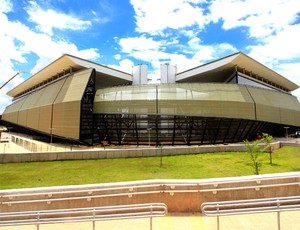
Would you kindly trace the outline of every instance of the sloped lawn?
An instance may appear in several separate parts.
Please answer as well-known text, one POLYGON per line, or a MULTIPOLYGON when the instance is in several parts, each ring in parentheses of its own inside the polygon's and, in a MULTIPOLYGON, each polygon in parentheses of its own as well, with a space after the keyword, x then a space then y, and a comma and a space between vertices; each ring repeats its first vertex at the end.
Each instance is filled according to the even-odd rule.
MULTIPOLYGON (((241 152, 222 152, 220 153, 215 153, 173 156, 172 157, 166 156, 162 158, 162 167, 160 167, 160 157, 117 159, 84 160, 62 161, 0 164, 0 189, 23 188, 49 186, 86 184, 139 180, 154 179, 196 179, 222 177, 253 175, 253 169, 251 166, 250 157, 247 153, 241 152)), ((285 147, 273 153, 273 164, 269 165, 269 155, 266 153, 261 156, 262 168, 260 174, 284 172, 300 171, 300 147, 285 147)))

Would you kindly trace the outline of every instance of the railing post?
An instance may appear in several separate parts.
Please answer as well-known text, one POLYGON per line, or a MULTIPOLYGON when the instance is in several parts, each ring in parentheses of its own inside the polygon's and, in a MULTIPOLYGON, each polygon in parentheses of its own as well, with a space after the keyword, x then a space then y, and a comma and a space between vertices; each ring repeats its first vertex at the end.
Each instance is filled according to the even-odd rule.
POLYGON ((277 210, 278 208, 277 213, 277 218, 278 230, 280 230, 281 227, 280 224, 281 226, 280 221, 280 202, 278 198, 277 201, 277 210))
POLYGON ((150 205, 150 230, 152 230, 152 205, 150 205))
POLYGON ((93 230, 95 230, 95 207, 93 210, 93 230))
POLYGON ((37 230, 39 230, 39 224, 40 218, 40 214, 41 213, 37 212, 37 230))
POLYGON ((219 204, 217 204, 217 230, 221 229, 220 228, 220 223, 219 216, 220 218, 219 209, 219 204))

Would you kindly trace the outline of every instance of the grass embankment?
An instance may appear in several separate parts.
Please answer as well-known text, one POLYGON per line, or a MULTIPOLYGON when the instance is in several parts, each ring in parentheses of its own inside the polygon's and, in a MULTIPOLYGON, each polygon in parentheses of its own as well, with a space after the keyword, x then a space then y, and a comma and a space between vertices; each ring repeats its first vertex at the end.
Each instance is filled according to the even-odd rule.
MULTIPOLYGON (((49 186, 86 184, 111 182, 141 180, 152 179, 194 179, 224 177, 252 175, 253 171, 248 153, 234 152, 223 152, 219 153, 199 154, 194 155, 168 156, 163 157, 163 164, 160 168, 160 157, 117 159, 83 160, 64 161, 0 164, 0 189, 23 188, 49 186)), ((269 165, 269 156, 267 152, 261 156, 262 167, 260 174, 284 172, 300 171, 300 147, 285 147, 273 153, 273 164, 269 165)))

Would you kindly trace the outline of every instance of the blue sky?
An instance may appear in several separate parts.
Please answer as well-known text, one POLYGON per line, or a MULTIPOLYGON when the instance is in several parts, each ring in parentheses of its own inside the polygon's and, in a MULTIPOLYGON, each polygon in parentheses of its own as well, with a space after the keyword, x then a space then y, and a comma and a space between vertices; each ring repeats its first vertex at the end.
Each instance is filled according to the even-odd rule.
MULTIPOLYGON (((131 73, 132 66, 144 63, 149 65, 149 76, 154 79, 158 76, 159 66, 163 63, 176 64, 179 72, 225 56, 239 51, 243 52, 274 70, 290 80, 300 85, 300 0, 294 0, 123 0, 40 0, 36 1, 14 0, 0 0, 0 64, 1 74, 0 81, 1 85, 19 71, 29 72, 20 74, 0 91, 0 115, 11 100, 5 93, 65 53, 70 54, 131 73)), ((300 99, 300 89, 293 92, 300 99)))

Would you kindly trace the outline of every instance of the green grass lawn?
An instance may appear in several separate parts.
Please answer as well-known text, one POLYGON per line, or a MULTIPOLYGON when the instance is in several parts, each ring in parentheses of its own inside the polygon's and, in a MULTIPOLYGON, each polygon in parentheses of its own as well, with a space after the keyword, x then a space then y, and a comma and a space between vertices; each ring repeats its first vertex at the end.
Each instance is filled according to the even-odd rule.
MULTIPOLYGON (((235 152, 222 152, 216 153, 173 156, 164 156, 162 162, 164 162, 160 168, 160 157, 117 159, 84 160, 62 161, 22 163, 14 163, 0 164, 0 189, 23 188, 48 186, 67 185, 89 184, 98 183, 154 179, 195 179, 253 175, 249 153, 235 152)), ((268 153, 264 153, 260 159, 262 166, 260 174, 284 172, 300 171, 300 147, 285 147, 273 153, 273 164, 269 165, 269 157, 268 153)))

